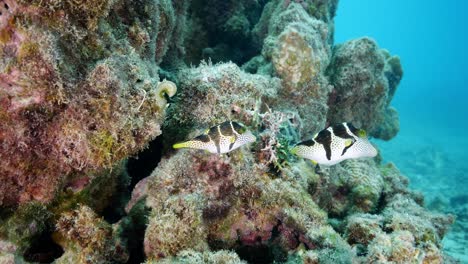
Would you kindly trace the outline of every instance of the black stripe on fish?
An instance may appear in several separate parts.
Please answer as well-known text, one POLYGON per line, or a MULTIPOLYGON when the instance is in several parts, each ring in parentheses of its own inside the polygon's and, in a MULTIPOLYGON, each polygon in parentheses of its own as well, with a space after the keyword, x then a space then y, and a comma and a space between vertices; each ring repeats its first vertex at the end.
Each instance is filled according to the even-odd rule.
POLYGON ((335 135, 338 137, 346 139, 354 139, 354 137, 348 133, 346 126, 343 124, 337 124, 332 127, 334 135, 335 135))
POLYGON ((347 122, 346 125, 349 129, 351 133, 352 133, 357 136, 357 133, 358 129, 352 125, 352 123, 347 122))
POLYGON ((199 136, 198 136, 193 139, 199 141, 206 143, 210 141, 210 139, 209 135, 204 134, 199 136))
POLYGON ((303 141, 298 143, 297 145, 302 145, 309 146, 309 147, 314 145, 315 143, 316 142, 312 139, 310 140, 303 141))
POLYGON ((225 136, 230 136, 234 135, 233 127, 231 126, 231 122, 229 121, 227 121, 219 125, 221 133, 225 136))
POLYGON ((215 142, 217 150, 217 153, 220 154, 220 143, 222 135, 221 130, 219 124, 217 127, 218 135, 218 137, 217 142, 215 142))
POLYGON ((208 134, 213 141, 219 141, 220 136, 218 130, 218 126, 216 126, 211 128, 210 128, 208 132, 208 134))
POLYGON ((354 139, 350 145, 345 147, 342 152, 341 156, 343 156, 346 152, 355 142, 355 141, 354 139))
POLYGON ((331 142, 332 140, 330 131, 326 129, 323 130, 318 133, 318 135, 313 139, 318 143, 319 143, 323 145, 325 150, 327 159, 330 160, 331 160, 331 142))
POLYGON ((246 132, 246 128, 238 123, 236 122, 232 122, 232 126, 235 131, 239 134, 242 134, 246 132))
POLYGON ((234 142, 232 142, 229 146, 229 150, 231 150, 237 140, 237 138, 236 136, 234 142))
POLYGON ((236 124, 238 123, 233 122, 229 122, 229 124, 231 128, 234 139, 232 143, 230 144, 229 149, 230 150, 232 149, 234 145, 238 138, 237 134, 235 133, 237 133, 234 128, 234 123, 236 124))
POLYGON ((210 138, 214 143, 217 149, 218 155, 220 152, 220 139, 221 141, 219 126, 216 126, 209 129, 208 135, 210 138))

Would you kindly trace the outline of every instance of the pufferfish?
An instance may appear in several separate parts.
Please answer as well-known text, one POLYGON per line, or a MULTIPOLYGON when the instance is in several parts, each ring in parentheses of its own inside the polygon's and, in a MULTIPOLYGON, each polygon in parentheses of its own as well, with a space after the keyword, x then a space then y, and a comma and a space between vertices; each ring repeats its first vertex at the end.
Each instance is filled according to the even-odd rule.
POLYGON ((315 164, 325 165, 328 166, 336 164, 344 160, 349 159, 367 157, 374 157, 377 155, 377 151, 367 138, 366 132, 362 129, 357 129, 350 123, 341 123, 327 128, 321 131, 312 139, 301 142, 292 148, 291 152, 296 155, 310 160, 315 164))
POLYGON ((185 142, 178 143, 173 145, 173 148, 177 149, 182 148, 189 148, 205 150, 211 153, 215 153, 220 154, 227 153, 244 145, 255 141, 256 137, 242 124, 231 121, 226 121, 205 131, 205 133, 185 142))

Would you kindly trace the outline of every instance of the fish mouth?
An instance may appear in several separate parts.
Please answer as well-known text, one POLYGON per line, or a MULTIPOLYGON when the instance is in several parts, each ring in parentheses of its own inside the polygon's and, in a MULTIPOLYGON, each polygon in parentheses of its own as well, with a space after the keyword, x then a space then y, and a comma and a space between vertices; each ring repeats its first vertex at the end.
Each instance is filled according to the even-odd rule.
POLYGON ((370 157, 374 157, 378 155, 378 151, 375 147, 371 145, 370 157))

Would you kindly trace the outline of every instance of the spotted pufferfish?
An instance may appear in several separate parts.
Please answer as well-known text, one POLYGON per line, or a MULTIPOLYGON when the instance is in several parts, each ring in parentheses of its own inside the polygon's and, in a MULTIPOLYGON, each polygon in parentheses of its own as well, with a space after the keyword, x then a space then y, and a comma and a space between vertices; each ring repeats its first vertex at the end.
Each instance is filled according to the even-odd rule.
POLYGON ((173 145, 173 148, 177 149, 182 148, 189 148, 205 150, 211 153, 215 153, 220 154, 227 153, 244 145, 255 141, 256 137, 241 123, 230 121, 226 121, 205 131, 205 133, 185 142, 178 143, 173 145))
POLYGON ((300 142, 291 149, 291 152, 296 155, 310 160, 315 164, 330 166, 338 163, 344 160, 348 159, 368 157, 374 157, 377 155, 377 151, 367 138, 366 132, 362 129, 357 129, 350 123, 343 123, 328 127, 317 134, 312 139, 300 142))

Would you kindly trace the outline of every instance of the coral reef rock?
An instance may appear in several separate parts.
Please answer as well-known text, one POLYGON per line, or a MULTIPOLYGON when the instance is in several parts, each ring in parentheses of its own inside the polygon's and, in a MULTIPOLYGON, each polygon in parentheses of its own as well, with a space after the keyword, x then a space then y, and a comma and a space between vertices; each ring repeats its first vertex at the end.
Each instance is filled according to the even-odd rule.
POLYGON ((390 104, 403 74, 399 58, 378 47, 375 41, 365 37, 335 45, 333 37, 337 0, 239 0, 160 0, 49 1, 37 0, 0 0, 0 263, 330 263, 440 263, 446 259, 440 243, 454 219, 449 215, 431 213, 423 207, 423 196, 408 189, 408 181, 392 163, 383 164, 381 155, 371 159, 348 160, 331 167, 317 167, 290 154, 290 147, 334 123, 350 122, 367 130, 371 137, 389 140, 399 132, 398 113, 390 104), (258 140, 224 155, 218 155, 190 149, 170 150, 172 144, 202 134, 206 129, 227 121, 244 123, 258 140), (147 170, 132 170, 126 161, 148 146, 155 164, 133 163, 147 170), (148 144, 158 136, 158 144, 148 144))
MULTIPOLYGON (((350 257, 351 249, 340 236, 327 223, 326 213, 317 206, 305 188, 293 180, 274 179, 267 171, 269 167, 260 167, 256 165, 254 156, 248 150, 240 149, 227 158, 209 155, 193 150, 183 150, 168 159, 163 159, 147 182, 146 205, 151 208, 150 221, 145 233, 145 253, 150 260, 173 256, 184 250, 206 251, 211 248, 237 251, 242 257, 255 258, 251 253, 266 254, 269 261, 286 259, 288 251, 296 249, 301 243, 319 251, 319 257, 328 258, 331 251, 343 255, 343 258, 350 257)), ((312 174, 303 177, 314 177, 312 174)))
POLYGON ((165 93, 172 95, 174 91, 168 91, 165 85, 158 86, 159 82, 155 57, 164 55, 154 50, 166 50, 168 37, 152 34, 158 32, 158 26, 163 26, 162 31, 171 29, 161 25, 164 17, 174 15, 172 10, 163 9, 155 2, 148 1, 147 7, 132 7, 132 12, 123 12, 132 3, 107 1, 96 4, 92 1, 1 1, 5 9, 0 17, 0 51, 1 55, 0 68, 0 138, 2 143, 0 147, 0 205, 15 205, 33 200, 47 202, 52 200, 56 191, 74 177, 85 176, 92 178, 94 173, 114 166, 121 160, 143 148, 147 142, 160 134, 166 106, 165 93), (138 12, 141 18, 154 19, 154 25, 139 25, 138 12))
POLYGON ((340 45, 334 47, 330 66, 327 71, 330 81, 334 88, 331 94, 329 104, 333 105, 328 114, 328 117, 331 122, 339 122, 339 120, 346 120, 369 131, 369 135, 379 138, 387 140, 395 136, 399 129, 399 125, 398 116, 394 108, 388 107, 398 84, 402 76, 402 70, 398 57, 392 57, 385 51, 380 50, 375 42, 367 37, 362 39, 352 40, 340 45))

